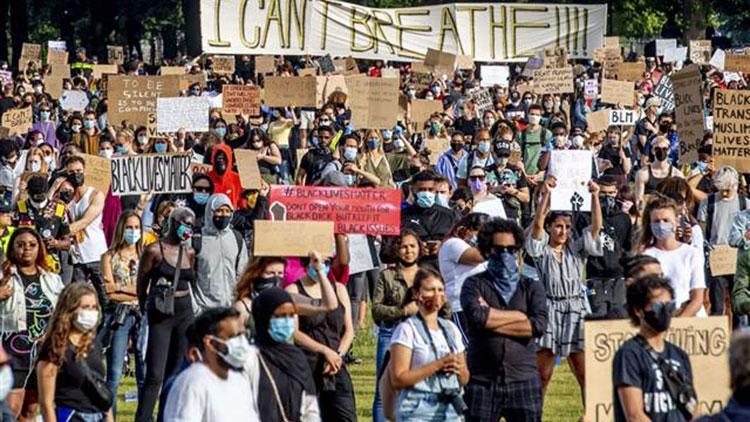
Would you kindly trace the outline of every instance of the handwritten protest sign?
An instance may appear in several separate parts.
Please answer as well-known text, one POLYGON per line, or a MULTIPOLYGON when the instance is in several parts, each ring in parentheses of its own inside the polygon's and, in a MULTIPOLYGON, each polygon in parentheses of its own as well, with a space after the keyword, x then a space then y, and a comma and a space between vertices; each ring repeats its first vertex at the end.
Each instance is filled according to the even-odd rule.
POLYGON ((664 56, 665 50, 671 47, 676 49, 677 45, 677 39, 657 39, 655 42, 656 56, 664 56))
POLYGON ((148 76, 110 75, 108 79, 107 91, 109 100, 108 107, 109 120, 114 125, 120 125, 123 120, 128 120, 133 126, 145 126, 147 122, 147 113, 156 112, 157 97, 177 97, 179 93, 180 76, 148 76))
POLYGON ((510 74, 509 66, 497 65, 482 65, 480 69, 481 77, 481 87, 492 87, 496 85, 503 87, 507 87, 510 74))
POLYGON ((593 158, 591 151, 573 150, 553 150, 550 157, 549 168, 550 175, 556 178, 556 186, 551 193, 551 210, 560 211, 591 211, 591 196, 589 192, 588 183, 591 178, 593 158))
POLYGON ((266 77, 264 87, 263 98, 265 105, 273 107, 287 107, 291 105, 302 107, 316 107, 316 91, 317 85, 316 78, 304 77, 266 77))
POLYGON ((438 76, 445 74, 451 76, 456 67, 457 56, 453 54, 429 48, 427 51, 424 60, 425 65, 433 68, 438 76))
POLYGON ((627 81, 621 81, 609 79, 603 79, 602 83, 601 98, 602 102, 612 104, 621 104, 626 107, 632 107, 635 99, 635 91, 633 82, 627 81))
POLYGON ((710 65, 720 70, 724 70, 725 65, 726 53, 721 49, 716 49, 709 62, 710 65))
POLYGON ((676 63, 679 67, 686 60, 688 51, 688 47, 670 47, 665 50, 663 61, 665 63, 676 63))
POLYGON ((187 74, 183 73, 178 76, 179 84, 179 90, 188 90, 192 85, 198 84, 205 88, 205 81, 206 83, 207 74, 204 72, 193 74, 191 73, 187 74))
POLYGON ((147 154, 116 157, 111 159, 112 193, 115 196, 141 194, 152 192, 165 193, 183 193, 191 191, 192 175, 191 154, 147 154))
POLYGON ((111 160, 108 158, 95 155, 81 154, 85 161, 86 165, 84 169, 84 176, 87 184, 91 185, 96 189, 106 194, 109 190, 111 183, 112 176, 111 167, 111 160))
POLYGON ((245 149, 235 149, 234 153, 236 160, 241 183, 241 186, 245 189, 259 189, 261 186, 261 177, 258 164, 257 153, 256 151, 245 149))
POLYGON ((737 248, 732 247, 728 245, 715 245, 711 251, 709 257, 709 268, 713 277, 735 274, 737 266, 737 256, 738 252, 737 248))
POLYGON ((19 68, 25 69, 28 65, 29 62, 34 62, 41 63, 41 50, 42 48, 40 44, 23 43, 20 57, 19 58, 19 68))
POLYGON ((10 109, 5 111, 2 115, 1 125, 9 130, 9 136, 23 136, 32 128, 32 119, 33 115, 32 106, 20 109, 10 109))
POLYGON ((320 108, 327 102, 335 102, 334 100, 338 97, 345 99, 348 97, 348 87, 346 81, 346 77, 343 75, 328 75, 326 76, 318 77, 316 84, 316 92, 317 102, 316 107, 320 108))
POLYGON ((255 74, 271 74, 275 73, 276 66, 275 62, 275 58, 272 56, 254 56, 255 64, 255 74))
POLYGON ((93 69, 92 74, 95 79, 101 79, 104 74, 111 74, 115 75, 118 73, 118 69, 117 65, 111 64, 96 64, 98 65, 93 65, 93 69))
POLYGON ((208 131, 209 110, 210 104, 208 99, 204 97, 166 97, 162 98, 157 98, 157 105, 156 109, 157 117, 157 132, 172 133, 184 128, 187 132, 201 132, 208 131))
POLYGON ((469 95, 472 101, 475 105, 478 117, 487 111, 494 110, 493 96, 488 88, 484 87, 485 88, 476 88, 471 91, 469 95))
POLYGON ((298 76, 302 77, 309 76, 316 76, 317 74, 317 68, 314 68, 310 67, 312 68, 308 68, 300 69, 298 71, 298 76))
POLYGON ((727 71, 741 72, 750 74, 750 55, 727 54, 725 58, 725 62, 724 69, 727 71))
POLYGON ((107 45, 108 64, 123 65, 124 63, 124 48, 121 46, 111 46, 107 45))
POLYGON ((349 90, 349 96, 352 113, 352 122, 355 127, 373 129, 391 129, 399 113, 399 80, 392 78, 376 78, 353 76, 346 79, 346 83, 349 90))
POLYGON ((617 72, 618 80, 625 81, 640 81, 645 70, 645 63, 641 62, 624 62, 618 64, 617 72))
MULTIPOLYGON (((731 334, 726 316, 705 317, 673 318, 665 339, 686 352, 690 359, 693 381, 699 402, 700 413, 709 414, 716 413, 723 408, 731 394, 727 361, 727 353, 731 334)), ((638 333, 638 329, 626 320, 613 320, 609 321, 586 321, 584 326, 586 383, 585 387, 586 413, 585 419, 592 422, 608 422, 614 420, 612 370, 615 354, 623 343, 638 333)))
POLYGON ((429 88, 434 79, 430 72, 423 72, 415 71, 410 75, 415 84, 415 88, 418 90, 424 90, 429 88))
POLYGON ((336 223, 335 233, 354 233, 374 235, 397 235, 400 230, 400 208, 401 194, 399 190, 393 189, 378 189, 323 187, 285 186, 272 186, 270 200, 272 205, 277 202, 283 205, 287 211, 287 220, 302 221, 332 221, 336 223))
POLYGON ((695 63, 702 64, 708 63, 711 58, 711 53, 712 49, 711 40, 689 40, 689 56, 691 61, 695 63))
POLYGON ((317 59, 322 74, 332 73, 336 70, 330 55, 326 55, 321 57, 317 59))
POLYGON ((632 110, 609 110, 609 125, 630 126, 634 126, 636 122, 637 116, 636 112, 632 110))
POLYGON ((317 251, 324 256, 330 256, 335 249, 334 238, 334 223, 329 221, 284 221, 254 220, 254 256, 273 256, 286 257, 297 256, 301 257, 308 256, 310 251, 317 251))
POLYGON ((64 110, 71 111, 81 112, 85 110, 89 103, 89 99, 85 91, 71 90, 63 90, 60 97, 60 105, 64 110))
POLYGON ((605 130, 608 128, 610 120, 610 110, 606 109, 594 112, 586 113, 587 127, 587 132, 593 133, 605 130))
POLYGON ((256 116, 260 114, 260 88, 256 86, 242 85, 224 85, 222 89, 223 112, 230 115, 242 114, 248 116, 256 116))
POLYGON ((584 97, 588 99, 596 99, 599 94, 599 85, 597 79, 587 79, 584 83, 584 97))
POLYGON ((557 94, 572 93, 574 92, 572 67, 564 67, 562 68, 547 68, 534 70, 534 91, 539 94, 557 94))
POLYGON ((714 93, 713 102, 713 118, 714 134, 713 155, 716 166, 731 166, 740 172, 750 172, 750 133, 750 91, 721 89, 716 89, 714 93))
POLYGON ((349 270, 350 274, 357 274, 362 272, 371 270, 377 267, 379 263, 377 256, 377 252, 371 249, 366 235, 356 234, 347 234, 349 255, 350 257, 349 270))
POLYGON ((701 90, 702 80, 700 69, 696 63, 672 75, 675 103, 675 114, 679 143, 679 152, 681 160, 685 162, 692 162, 698 159, 698 149, 704 134, 704 121, 703 98, 701 90))
POLYGON ((670 113, 674 110, 675 104, 673 85, 672 81, 669 76, 663 75, 657 84, 654 88, 653 94, 661 99, 662 103, 661 107, 662 113, 670 113))
POLYGON ((46 59, 47 64, 52 65, 63 65, 67 66, 68 62, 68 52, 64 50, 52 50, 48 51, 46 59))
POLYGON ((443 105, 441 100, 431 100, 413 99, 410 104, 410 119, 420 127, 428 120, 433 113, 443 111, 443 105))
POLYGON ((212 69, 214 73, 219 74, 230 74, 234 73, 235 69, 235 60, 234 56, 215 55, 211 58, 212 64, 212 69))
POLYGON ((49 74, 44 77, 45 87, 45 91, 50 94, 54 98, 59 98, 61 94, 63 86, 63 81, 66 79, 70 79, 70 67, 65 63, 63 64, 48 64, 50 69, 49 74))
POLYGON ((48 43, 48 51, 53 50, 66 50, 67 48, 66 42, 62 40, 49 40, 48 43))

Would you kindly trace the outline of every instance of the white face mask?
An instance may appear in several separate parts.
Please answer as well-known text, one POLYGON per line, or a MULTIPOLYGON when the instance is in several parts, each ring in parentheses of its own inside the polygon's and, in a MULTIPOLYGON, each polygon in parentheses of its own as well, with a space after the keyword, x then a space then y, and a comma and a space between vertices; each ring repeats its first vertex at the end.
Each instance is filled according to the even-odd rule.
POLYGON ((30 171, 35 172, 39 172, 41 169, 41 162, 36 161, 32 161, 31 163, 30 161, 30 171))
POLYGON ((98 325, 99 319, 99 312, 96 310, 90 309, 86 309, 78 311, 76 318, 73 323, 80 331, 84 332, 88 332, 94 329, 98 325))
POLYGON ((216 341, 224 344, 227 349, 225 353, 218 352, 219 356, 231 367, 235 369, 242 369, 249 357, 251 352, 251 347, 245 335, 240 335, 226 340, 224 340, 217 337, 213 337, 216 341))
POLYGON ((538 125, 539 124, 541 120, 541 116, 535 115, 529 115, 528 119, 529 123, 530 124, 534 125, 538 125))
POLYGON ((112 158, 113 152, 113 150, 111 149, 104 149, 100 151, 100 156, 106 158, 112 158))

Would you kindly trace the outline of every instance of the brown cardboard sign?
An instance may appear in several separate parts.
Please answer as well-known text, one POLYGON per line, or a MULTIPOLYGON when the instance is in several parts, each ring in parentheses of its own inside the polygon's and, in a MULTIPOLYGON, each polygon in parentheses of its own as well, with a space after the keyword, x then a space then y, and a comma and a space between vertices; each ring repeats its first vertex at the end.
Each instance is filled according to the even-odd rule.
POLYGON ((162 76, 169 75, 185 75, 186 73, 186 68, 183 66, 161 66, 160 69, 160 73, 162 76))
POLYGON ((334 222, 330 221, 323 222, 303 221, 284 221, 254 220, 254 256, 272 256, 287 257, 296 256, 300 257, 307 256, 310 251, 316 251, 325 256, 331 256, 335 248, 334 239, 334 222))
POLYGON ((534 92, 541 94, 561 94, 574 92, 572 66, 558 68, 547 68, 534 70, 534 92))
POLYGON ((23 43, 20 57, 19 58, 19 68, 24 69, 27 67, 29 62, 41 63, 41 56, 42 46, 39 44, 23 43))
POLYGON ((45 91, 54 98, 59 98, 62 92, 63 84, 64 79, 70 79, 70 67, 66 64, 49 64, 50 69, 48 74, 44 76, 45 87, 45 91))
POLYGON ((54 65, 68 65, 68 52, 63 50, 50 50, 47 54, 47 64, 54 65))
POLYGON ((436 69, 441 68, 447 73, 451 73, 455 70, 457 61, 457 56, 453 54, 429 48, 424 59, 424 63, 426 66, 430 66, 436 69))
POLYGON ((197 83, 204 87, 206 82, 206 73, 202 72, 194 74, 190 73, 186 74, 183 71, 183 74, 178 74, 179 78, 179 90, 187 90, 193 85, 197 83))
POLYGON ((725 59, 725 63, 724 70, 727 71, 741 72, 743 73, 750 74, 750 55, 726 54, 725 59))
POLYGON ((255 56, 255 74, 271 74, 275 73, 276 68, 275 59, 273 56, 255 56))
POLYGON ((235 71, 235 57, 233 56, 217 55, 212 57, 212 69, 214 73, 219 74, 233 74, 235 71))
POLYGON ((110 74, 114 75, 118 74, 118 66, 113 64, 100 64, 96 65, 93 65, 93 72, 92 72, 94 79, 101 79, 103 74, 110 74))
POLYGON ((702 85, 702 78, 699 65, 693 64, 673 74, 672 79, 675 101, 675 114, 679 143, 679 154, 682 161, 692 163, 698 159, 698 150, 704 134, 704 103, 701 89, 702 85))
POLYGON ((234 153, 241 182, 241 186, 245 189, 260 189, 261 185, 261 179, 256 151, 244 149, 235 149, 234 153))
POLYGON ((711 60, 712 54, 712 45, 711 40, 689 40, 689 56, 690 60, 694 63, 703 64, 707 64, 711 60))
POLYGON ((709 255, 709 267, 711 271, 711 276, 716 277, 726 275, 731 275, 736 273, 736 266, 738 250, 728 245, 715 245, 709 255))
POLYGON ((434 112, 443 112, 443 105, 441 100, 435 100, 413 99, 410 104, 410 117, 411 121, 418 125, 416 127, 421 127, 430 117, 434 112))
POLYGON ((609 79, 602 79, 601 97, 601 101, 610 104, 620 104, 626 107, 632 107, 635 100, 635 94, 634 83, 630 81, 621 81, 609 79))
POLYGON ((750 133, 750 95, 750 91, 723 89, 718 89, 714 91, 713 104, 713 122, 714 134, 713 155, 716 166, 731 166, 742 173, 750 172, 750 133))
POLYGON ((609 125, 610 113, 610 109, 605 109, 594 112, 586 114, 587 124, 587 133, 593 133, 602 131, 607 130, 609 125))
POLYGON ((260 88, 256 86, 242 85, 223 85, 222 92, 223 112, 230 115, 242 114, 248 116, 256 116, 260 114, 260 88))
POLYGON ((148 114, 156 111, 156 99, 160 97, 179 97, 180 76, 142 76, 120 75, 109 75, 108 80, 107 93, 109 101, 108 112, 109 120, 115 125, 119 125, 126 120, 136 126, 146 126, 148 114))
POLYGON ((84 176, 87 183, 106 195, 110 188, 112 176, 111 161, 109 158, 93 155, 83 154, 79 154, 84 158, 85 162, 84 176))
POLYGON ((8 128, 10 136, 23 136, 31 129, 32 125, 33 111, 31 106, 19 109, 10 109, 5 111, 2 115, 2 127, 8 128))
POLYGON ((124 63, 124 48, 121 46, 107 46, 108 58, 108 64, 123 65, 124 63))
POLYGON ((316 107, 317 82, 316 78, 306 77, 269 77, 265 77, 265 84, 263 94, 263 98, 265 105, 273 107, 286 107, 290 106, 303 107, 316 107))
POLYGON ((353 76, 346 79, 347 86, 349 90, 349 97, 352 114, 352 122, 355 127, 371 129, 388 129, 393 127, 398 118, 399 110, 399 80, 394 78, 376 78, 353 76))

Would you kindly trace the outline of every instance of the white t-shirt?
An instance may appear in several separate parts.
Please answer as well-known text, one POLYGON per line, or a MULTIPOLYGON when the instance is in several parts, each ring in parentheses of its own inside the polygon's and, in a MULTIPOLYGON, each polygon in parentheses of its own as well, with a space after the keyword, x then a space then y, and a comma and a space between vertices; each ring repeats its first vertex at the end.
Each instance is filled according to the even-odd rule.
POLYGON ((195 363, 186 369, 177 377, 168 396, 164 412, 164 420, 172 422, 208 422, 247 421, 260 420, 256 409, 252 407, 250 398, 253 394, 248 379, 240 372, 229 369, 227 379, 221 379, 202 363, 195 363))
POLYGON ((461 238, 454 237, 443 242, 440 248, 438 256, 439 269, 442 277, 445 283, 446 296, 453 311, 461 311, 460 295, 463 283, 469 276, 486 270, 486 263, 475 265, 467 265, 459 263, 460 258, 471 246, 461 238), (475 270, 479 267, 479 271, 475 270))
MULTIPOLYGON (((706 288, 704 272, 704 259, 703 254, 694 247, 686 244, 681 244, 677 249, 670 251, 665 251, 652 247, 645 250, 644 254, 654 257, 659 261, 664 275, 669 281, 675 293, 675 300, 678 308, 690 299, 690 291, 694 289, 706 288)), ((702 317, 707 316, 705 309, 702 306, 697 315, 702 317)))
MULTIPOLYGON (((409 318, 398 325, 394 330, 391 341, 391 345, 398 344, 402 345, 412 350, 412 356, 410 369, 418 368, 432 361, 431 356, 431 346, 429 342, 420 335, 415 325, 417 323, 422 324, 417 319, 409 318)), ((429 330, 435 345, 439 358, 451 353, 450 349, 441 329, 429 330)), ((465 349, 461 335, 458 329, 453 322, 447 321, 449 328, 447 333, 452 333, 453 341, 457 349, 452 353, 462 353, 465 349)))
POLYGON ((472 210, 473 213, 482 213, 487 214, 491 217, 499 217, 505 219, 507 218, 502 200, 493 195, 487 197, 475 203, 475 204, 472 210))

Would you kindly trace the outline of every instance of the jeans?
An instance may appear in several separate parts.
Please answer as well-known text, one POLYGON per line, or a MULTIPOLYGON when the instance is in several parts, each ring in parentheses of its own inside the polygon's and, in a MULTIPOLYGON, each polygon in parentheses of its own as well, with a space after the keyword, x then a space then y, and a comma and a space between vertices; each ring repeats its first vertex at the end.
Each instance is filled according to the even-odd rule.
POLYGON ((399 392, 398 407, 396 413, 396 421, 421 421, 425 422, 452 421, 457 421, 461 420, 451 403, 440 402, 438 393, 416 391, 411 389, 406 389, 399 392))
POLYGON ((73 275, 72 282, 82 281, 91 283, 96 290, 99 303, 103 305, 107 303, 107 299, 103 287, 101 275, 101 266, 100 261, 82 264, 75 264, 73 268, 73 275))
MULTIPOLYGON (((134 346, 138 344, 137 339, 138 331, 138 320, 137 309, 131 310, 125 319, 123 324, 116 327, 111 326, 114 316, 112 308, 105 312, 102 328, 96 337, 107 350, 106 356, 107 360, 107 385, 112 392, 115 399, 112 409, 112 413, 116 415, 116 410, 119 384, 122 378, 124 362, 128 352, 128 340, 132 337, 134 346)), ((140 358, 140 354, 137 350, 134 354, 136 379, 139 390, 142 385, 145 377, 143 361, 140 358)))
MULTIPOLYGON (((380 324, 378 332, 378 336, 376 356, 376 372, 379 376, 383 369, 382 366, 385 355, 388 350, 395 325, 385 326, 385 324, 380 324)), ((372 411, 373 417, 373 422, 385 422, 385 418, 382 407, 382 403, 379 392, 379 387, 378 378, 376 378, 376 388, 372 411)))

